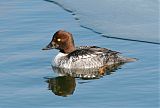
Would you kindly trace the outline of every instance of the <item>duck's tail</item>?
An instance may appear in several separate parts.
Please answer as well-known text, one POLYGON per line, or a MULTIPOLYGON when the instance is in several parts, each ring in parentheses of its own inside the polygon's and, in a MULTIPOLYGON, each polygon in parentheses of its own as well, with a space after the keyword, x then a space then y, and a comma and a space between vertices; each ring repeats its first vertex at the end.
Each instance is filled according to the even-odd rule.
POLYGON ((137 58, 132 58, 125 57, 121 58, 122 62, 126 62, 124 63, 130 62, 134 62, 138 60, 137 58))

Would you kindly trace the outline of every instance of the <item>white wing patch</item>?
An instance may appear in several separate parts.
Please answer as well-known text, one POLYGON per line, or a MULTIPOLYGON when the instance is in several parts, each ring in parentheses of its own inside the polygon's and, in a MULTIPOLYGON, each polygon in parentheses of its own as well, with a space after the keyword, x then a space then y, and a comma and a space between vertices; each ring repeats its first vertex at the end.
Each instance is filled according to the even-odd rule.
POLYGON ((103 61, 101 60, 100 59, 96 54, 91 54, 89 55, 83 55, 76 57, 70 57, 69 62, 70 60, 70 66, 78 68, 92 68, 99 67, 103 66, 103 61))

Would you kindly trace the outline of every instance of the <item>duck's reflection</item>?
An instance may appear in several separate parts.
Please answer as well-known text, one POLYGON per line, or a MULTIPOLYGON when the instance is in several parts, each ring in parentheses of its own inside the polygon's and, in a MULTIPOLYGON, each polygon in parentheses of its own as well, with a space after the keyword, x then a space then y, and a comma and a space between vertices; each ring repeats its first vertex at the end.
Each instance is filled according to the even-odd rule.
POLYGON ((110 66, 106 66, 96 69, 97 68, 91 69, 67 69, 55 67, 52 67, 52 68, 54 72, 58 73, 59 76, 57 77, 51 78, 47 78, 47 81, 49 90, 53 90, 52 91, 55 95, 62 96, 67 96, 72 95, 75 89, 76 85, 76 79, 74 78, 89 79, 97 79, 105 75, 109 75, 111 74, 121 67, 122 64, 117 64, 115 65, 110 66))
POLYGON ((52 92, 56 95, 60 96, 64 96, 65 98, 65 96, 72 95, 75 89, 76 84, 75 79, 74 77, 68 76, 59 76, 54 78, 50 78, 46 81, 48 84, 48 89, 51 90, 52 90, 52 92))

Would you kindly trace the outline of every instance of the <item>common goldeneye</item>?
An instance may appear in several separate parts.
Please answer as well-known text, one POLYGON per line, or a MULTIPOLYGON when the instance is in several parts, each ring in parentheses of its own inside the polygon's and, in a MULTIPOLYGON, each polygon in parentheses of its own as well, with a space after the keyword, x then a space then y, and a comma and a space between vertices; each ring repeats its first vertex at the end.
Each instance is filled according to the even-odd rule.
POLYGON ((102 48, 95 46, 85 46, 75 47, 73 38, 71 33, 67 32, 68 31, 59 30, 54 34, 52 39, 50 43, 44 48, 42 50, 58 49, 61 52, 55 57, 54 61, 56 66, 62 68, 66 68, 70 69, 77 68, 98 68, 104 66, 108 66, 120 63, 123 63, 135 61, 137 59, 123 57, 119 55, 121 53, 104 48, 102 48))

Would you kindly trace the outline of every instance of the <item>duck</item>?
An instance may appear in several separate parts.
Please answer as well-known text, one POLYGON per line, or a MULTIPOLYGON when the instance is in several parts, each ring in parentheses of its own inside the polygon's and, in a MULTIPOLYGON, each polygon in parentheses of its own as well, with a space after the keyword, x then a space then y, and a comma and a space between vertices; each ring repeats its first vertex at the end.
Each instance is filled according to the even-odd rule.
POLYGON ((99 68, 105 66, 109 66, 121 63, 124 63, 136 61, 136 59, 134 58, 123 57, 120 52, 114 51, 106 48, 102 48, 97 46, 80 46, 76 47, 74 43, 73 35, 71 33, 64 30, 58 30, 53 36, 51 42, 44 48, 41 50, 46 50, 55 49, 59 50, 59 52, 55 57, 53 60, 52 66, 53 65, 55 65, 57 67, 69 69, 82 69, 95 68, 99 68))

